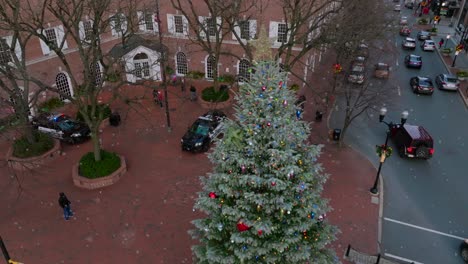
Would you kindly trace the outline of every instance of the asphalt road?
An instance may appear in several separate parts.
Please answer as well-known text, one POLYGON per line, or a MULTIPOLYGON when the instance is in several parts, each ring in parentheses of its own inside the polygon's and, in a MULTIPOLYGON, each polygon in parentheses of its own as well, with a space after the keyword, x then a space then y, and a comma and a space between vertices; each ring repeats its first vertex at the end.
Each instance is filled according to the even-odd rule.
MULTIPOLYGON (((468 113, 458 93, 435 90, 433 96, 414 95, 409 86, 409 78, 418 75, 434 77, 438 74, 447 72, 437 52, 423 52, 418 45, 415 51, 405 51, 400 48, 402 38, 396 32, 389 42, 397 52, 384 52, 383 57, 379 55, 379 59, 392 64, 391 77, 383 87, 391 91, 386 104, 388 111, 385 121, 400 122, 400 113, 404 110, 408 110, 410 114, 407 123, 424 126, 434 138, 435 156, 429 160, 404 159, 395 154, 384 163, 381 174, 384 179, 384 195, 381 252, 385 257, 428 264, 463 263, 457 251, 462 238, 468 237, 468 156, 468 121, 468 113), (423 66, 421 70, 406 68, 403 63, 404 56, 411 53, 423 55, 423 66)), ((375 153, 375 145, 384 143, 387 126, 378 122, 378 110, 374 114, 363 115, 356 119, 349 129, 344 141, 363 153, 378 166, 378 158, 375 153)), ((343 119, 342 102, 338 102, 330 121, 330 128, 341 128, 343 119)), ((408 15, 411 24, 415 19, 406 9, 401 14, 408 15)), ((362 188, 371 188, 374 180, 369 178, 369 185, 362 188)), ((382 85, 372 79, 368 80, 376 85, 382 85)), ((371 50, 371 57, 379 51, 371 50)), ((416 37, 417 30, 412 32, 412 37, 416 37)), ((380 105, 374 105, 376 110, 380 109, 380 105)))

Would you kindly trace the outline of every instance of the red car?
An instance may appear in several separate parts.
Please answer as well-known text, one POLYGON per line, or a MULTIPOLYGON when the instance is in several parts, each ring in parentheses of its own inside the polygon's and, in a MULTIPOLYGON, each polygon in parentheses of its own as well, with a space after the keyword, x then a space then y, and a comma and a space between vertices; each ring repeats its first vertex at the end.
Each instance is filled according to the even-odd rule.
POLYGON ((400 32, 399 32, 401 36, 409 36, 411 33, 411 29, 407 26, 403 26, 400 30, 400 32))

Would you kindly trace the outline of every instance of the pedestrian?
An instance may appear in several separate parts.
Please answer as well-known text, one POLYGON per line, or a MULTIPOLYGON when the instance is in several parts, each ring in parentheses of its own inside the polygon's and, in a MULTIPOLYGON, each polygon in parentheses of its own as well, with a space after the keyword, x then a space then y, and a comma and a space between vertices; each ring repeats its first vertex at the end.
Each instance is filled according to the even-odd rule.
POLYGON ((65 220, 69 220, 70 217, 73 216, 73 213, 70 205, 71 203, 63 192, 60 192, 58 202, 60 206, 61 207, 63 208, 64 216, 65 220))
POLYGON ((182 77, 181 82, 181 91, 184 92, 185 92, 185 79, 186 78, 182 77))
POLYGON ((157 94, 157 99, 161 108, 163 107, 163 104, 164 96, 161 90, 160 92, 158 89, 157 94))
POLYGON ((174 86, 176 86, 177 82, 177 75, 175 74, 174 73, 171 77, 173 87, 174 86))
POLYGON ((444 43, 444 38, 441 38, 439 42, 439 50, 441 48, 444 43))
POLYGON ((190 100, 192 101, 196 101, 197 99, 196 88, 193 86, 191 86, 190 89, 190 100))

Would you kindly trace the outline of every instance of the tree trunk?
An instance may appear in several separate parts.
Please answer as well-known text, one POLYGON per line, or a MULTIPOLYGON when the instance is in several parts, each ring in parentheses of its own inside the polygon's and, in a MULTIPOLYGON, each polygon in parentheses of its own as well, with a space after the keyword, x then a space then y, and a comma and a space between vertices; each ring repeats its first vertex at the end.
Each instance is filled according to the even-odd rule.
POLYGON ((99 130, 99 126, 93 126, 91 129, 91 138, 93 146, 93 150, 95 161, 100 161, 101 159, 101 146, 99 130))
POLYGON ((340 148, 343 147, 344 139, 344 137, 350 124, 350 117, 347 115, 346 115, 342 129, 340 137, 338 144, 340 148))
POLYGON ((34 136, 34 131, 28 117, 29 116, 27 108, 22 106, 20 102, 15 109, 16 114, 17 112, 16 117, 18 118, 21 129, 24 134, 23 135, 27 140, 30 144, 36 143, 36 139, 34 136))

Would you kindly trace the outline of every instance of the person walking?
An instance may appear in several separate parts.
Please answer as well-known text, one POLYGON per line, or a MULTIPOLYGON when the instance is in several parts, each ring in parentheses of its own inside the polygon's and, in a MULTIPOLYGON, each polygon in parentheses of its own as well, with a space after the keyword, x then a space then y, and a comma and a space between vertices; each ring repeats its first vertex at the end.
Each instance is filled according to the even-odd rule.
POLYGON ((65 220, 69 220, 70 217, 73 216, 73 213, 70 205, 71 203, 63 192, 60 192, 58 202, 60 207, 63 208, 64 216, 65 220))
POLYGON ((153 99, 156 104, 160 105, 161 109, 163 106, 163 96, 162 92, 156 89, 154 90, 153 91, 153 99))
POLYGON ((441 38, 439 42, 439 50, 441 48, 444 43, 444 38, 441 38))
POLYGON ((190 100, 192 101, 196 101, 197 99, 196 88, 193 86, 191 86, 190 89, 190 100))

